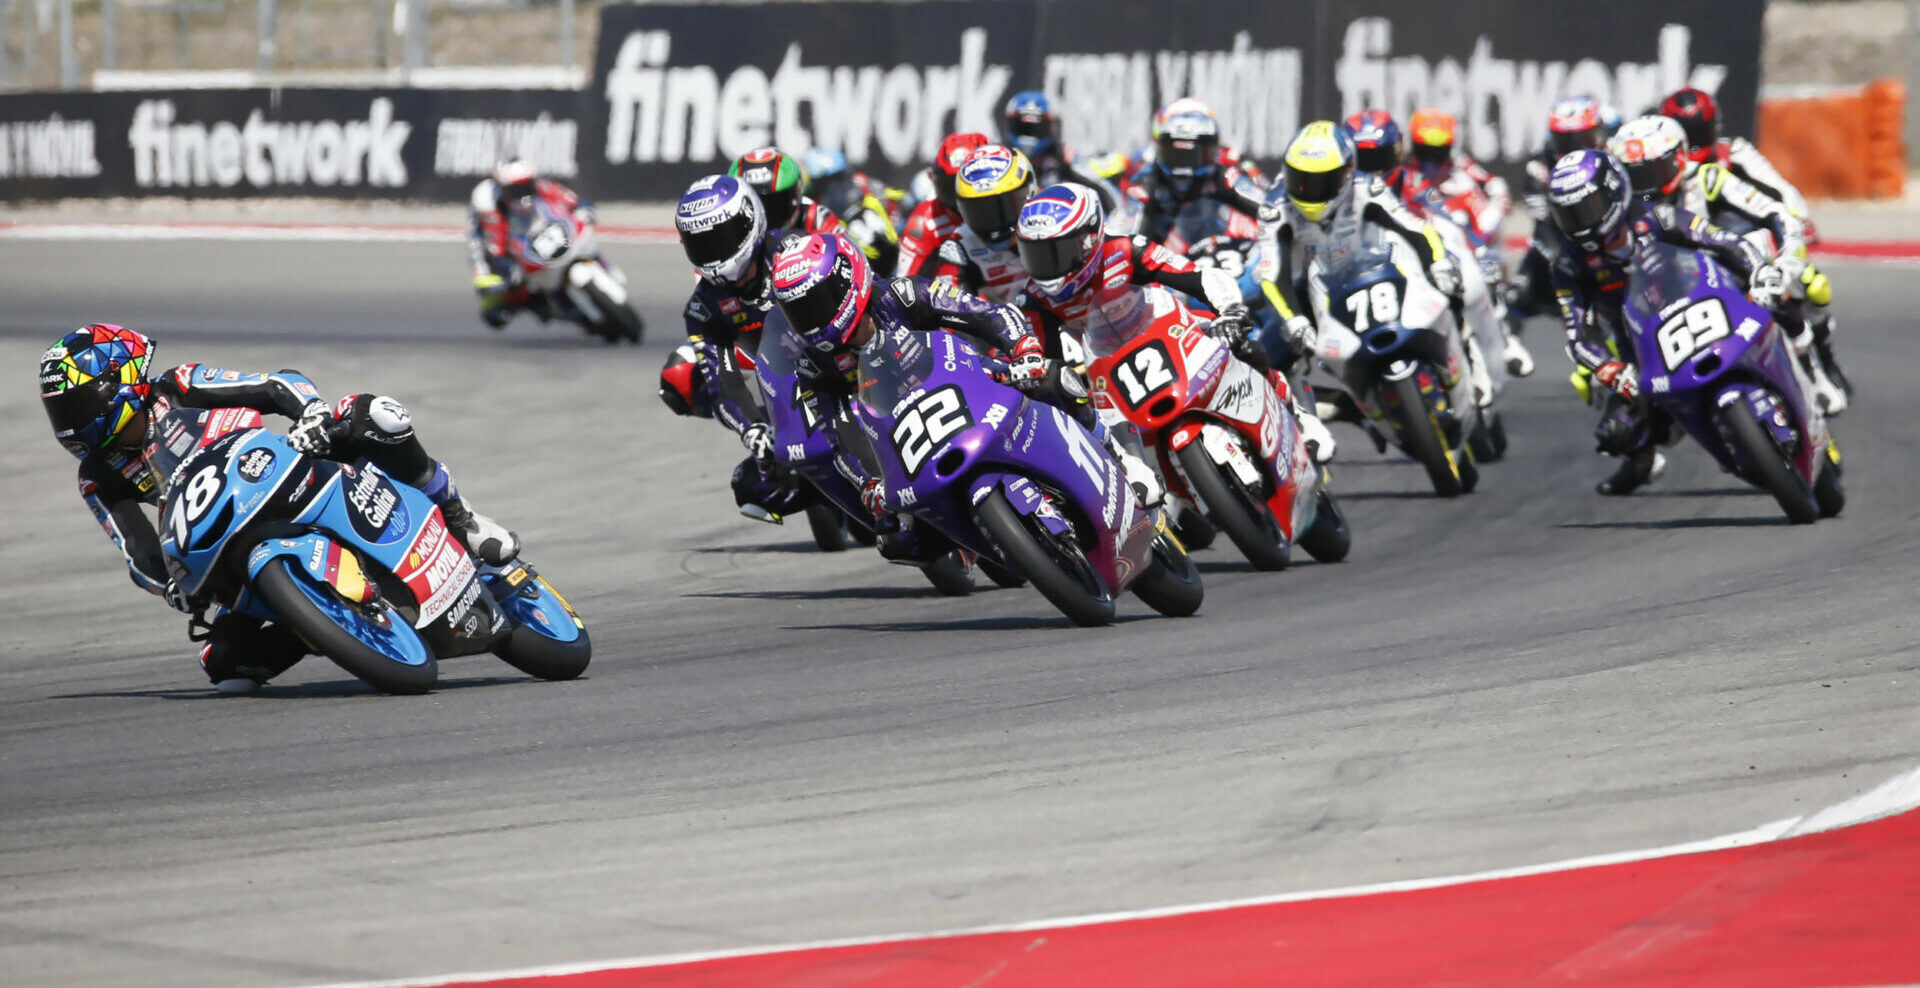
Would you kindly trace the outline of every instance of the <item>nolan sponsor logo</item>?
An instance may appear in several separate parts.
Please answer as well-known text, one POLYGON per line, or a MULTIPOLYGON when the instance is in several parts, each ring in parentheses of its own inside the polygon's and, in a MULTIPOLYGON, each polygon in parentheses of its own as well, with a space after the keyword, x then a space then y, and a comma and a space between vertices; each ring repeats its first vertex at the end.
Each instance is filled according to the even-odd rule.
POLYGON ((633 31, 623 39, 606 77, 603 95, 608 105, 607 162, 723 162, 766 144, 784 148, 841 147, 854 165, 878 157, 895 166, 933 158, 945 134, 965 131, 998 132, 998 113, 1011 77, 1011 66, 986 62, 987 29, 976 27, 961 31, 956 63, 944 66, 808 66, 802 44, 792 43, 771 75, 759 65, 740 66, 722 79, 711 65, 669 66, 673 35, 665 30, 633 31))
POLYGON ((535 119, 484 119, 448 118, 441 120, 436 129, 434 172, 440 177, 487 176, 498 162, 515 156, 532 163, 544 175, 571 178, 578 174, 576 154, 578 125, 575 120, 554 118, 543 112, 535 119))
POLYGON ((127 139, 132 149, 136 184, 143 188, 256 186, 362 186, 400 188, 409 182, 402 152, 413 126, 395 118, 391 99, 374 97, 364 120, 271 121, 255 108, 244 121, 178 121, 175 103, 169 99, 142 100, 134 112, 127 139))
POLYGON ((43 120, 0 122, 0 179, 64 179, 93 178, 102 172, 96 156, 95 126, 92 120, 68 120, 56 113, 43 120))
POLYGON ((1664 94, 1689 85, 1716 93, 1729 72, 1724 65, 1690 63, 1691 30, 1684 24, 1664 24, 1655 42, 1655 62, 1623 62, 1611 67, 1591 58, 1577 62, 1518 60, 1496 56, 1492 39, 1481 34, 1465 60, 1393 54, 1393 25, 1389 18, 1365 17, 1348 23, 1334 73, 1344 116, 1369 107, 1384 109, 1403 122, 1417 109, 1433 105, 1453 113, 1460 122, 1459 147, 1480 160, 1522 160, 1535 149, 1554 100, 1568 93, 1585 93, 1628 112, 1656 104, 1664 94))

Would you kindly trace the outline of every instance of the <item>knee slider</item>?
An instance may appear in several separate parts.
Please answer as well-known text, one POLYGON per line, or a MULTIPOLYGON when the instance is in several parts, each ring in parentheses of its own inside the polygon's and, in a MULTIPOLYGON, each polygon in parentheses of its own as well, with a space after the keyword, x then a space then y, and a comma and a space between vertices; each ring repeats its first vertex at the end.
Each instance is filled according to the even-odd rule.
POLYGON ((1801 279, 1806 300, 1818 306, 1826 306, 1831 304, 1831 285, 1826 275, 1810 266, 1804 269, 1801 279))

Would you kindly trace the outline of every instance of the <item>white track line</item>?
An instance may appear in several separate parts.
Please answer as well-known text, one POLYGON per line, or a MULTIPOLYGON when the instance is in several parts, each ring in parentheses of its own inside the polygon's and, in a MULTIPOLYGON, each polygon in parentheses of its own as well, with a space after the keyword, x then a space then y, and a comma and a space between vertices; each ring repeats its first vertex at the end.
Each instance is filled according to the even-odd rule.
MULTIPOLYGON (((457 242, 465 239, 465 231, 459 228, 419 226, 184 223, 19 223, 10 225, 0 224, 0 239, 47 241, 162 241, 185 240, 317 242, 457 242)), ((650 244, 676 242, 671 231, 663 229, 614 227, 597 231, 604 242, 650 244)))
POLYGON ((1544 864, 1450 876, 1147 909, 1056 918, 1015 924, 666 955, 648 956, 487 972, 472 972, 419 978, 328 984, 314 988, 424 988, 441 985, 575 975, 611 970, 654 967, 760 955, 1003 933, 1014 933, 1087 926, 1287 903, 1412 891, 1743 847, 1855 825, 1920 808, 1920 766, 1892 778, 1873 790, 1810 814, 1774 821, 1747 831, 1668 846, 1584 857, 1544 864))

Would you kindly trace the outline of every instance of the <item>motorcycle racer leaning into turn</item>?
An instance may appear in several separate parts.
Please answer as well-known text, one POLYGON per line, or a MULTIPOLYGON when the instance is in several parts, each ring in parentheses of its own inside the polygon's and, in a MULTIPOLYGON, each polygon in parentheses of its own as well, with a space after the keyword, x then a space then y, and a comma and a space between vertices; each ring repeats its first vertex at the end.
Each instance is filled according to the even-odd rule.
MULTIPOLYGON (((198 616, 210 602, 188 598, 169 577, 160 535, 141 506, 158 506, 164 478, 156 476, 143 455, 152 423, 170 408, 249 410, 283 415, 295 421, 286 438, 302 453, 344 462, 364 459, 402 483, 417 488, 439 506, 448 527, 476 557, 491 565, 504 565, 519 554, 519 538, 499 524, 471 509, 445 466, 428 455, 415 434, 408 410, 393 398, 369 394, 348 395, 330 407, 311 380, 296 371, 244 372, 187 363, 150 378, 155 343, 148 337, 116 325, 94 324, 63 336, 43 354, 40 367, 40 396, 57 439, 77 458, 80 496, 124 557, 135 584, 186 614, 198 616)), ((199 660, 210 681, 223 693, 250 693, 291 666, 310 651, 294 632, 220 607, 211 622, 199 660)))
POLYGON ((1667 203, 1647 203, 1634 196, 1626 168, 1604 151, 1580 150, 1564 155, 1555 165, 1548 184, 1549 213, 1558 242, 1550 252, 1552 281, 1572 359, 1611 393, 1594 393, 1604 413, 1594 432, 1599 450, 1622 460, 1617 470, 1595 488, 1604 496, 1626 496, 1659 476, 1665 460, 1655 447, 1670 436, 1669 422, 1640 397, 1640 378, 1632 341, 1626 338, 1623 315, 1632 257, 1638 244, 1657 241, 1711 254, 1747 284, 1749 297, 1767 309, 1778 311, 1787 298, 1786 276, 1755 243, 1711 225, 1704 217, 1667 203))
POLYGON ((541 178, 532 164, 515 156, 497 165, 489 176, 474 187, 469 200, 468 252, 482 320, 492 329, 503 329, 518 310, 531 310, 543 321, 551 318, 546 298, 529 291, 520 281, 522 273, 508 248, 514 219, 533 210, 535 197, 570 213, 582 223, 591 224, 594 220, 593 204, 556 180, 541 178))
POLYGON ((821 402, 815 416, 847 425, 838 429, 844 447, 869 468, 861 484, 863 500, 882 525, 881 553, 896 559, 946 550, 921 543, 912 535, 911 519, 894 519, 884 509, 885 489, 870 467, 877 462, 861 429, 851 426, 849 415, 860 350, 871 345, 899 347, 926 331, 945 330, 961 334, 989 349, 1005 380, 1034 399, 1062 409, 1101 440, 1116 457, 1143 509, 1157 506, 1165 497, 1153 470, 1098 420, 1078 371, 1047 358, 1025 315, 1016 307, 971 296, 948 284, 910 276, 879 282, 856 245, 840 234, 787 237, 774 257, 773 293, 791 328, 793 348, 808 399, 821 402))

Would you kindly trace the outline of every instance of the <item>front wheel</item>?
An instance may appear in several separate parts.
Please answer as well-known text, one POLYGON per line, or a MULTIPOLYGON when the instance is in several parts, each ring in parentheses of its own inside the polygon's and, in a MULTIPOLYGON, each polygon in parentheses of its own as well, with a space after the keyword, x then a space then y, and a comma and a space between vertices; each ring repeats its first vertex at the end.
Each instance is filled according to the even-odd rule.
POLYGON ((1163 522, 1154 537, 1148 569, 1137 578, 1130 589, 1138 598, 1163 615, 1175 617, 1190 616, 1198 611, 1204 599, 1204 587, 1196 566, 1179 540, 1163 522))
POLYGON ((963 552, 955 549, 920 567, 931 585, 944 596, 955 597, 970 595, 974 589, 971 565, 963 552))
POLYGON ((1316 511, 1313 522, 1297 540, 1297 544, 1320 563, 1336 563, 1345 559, 1350 549, 1351 537, 1349 525, 1331 492, 1323 487, 1317 492, 1316 511))
POLYGON ((1197 498, 1210 521, 1225 533, 1258 570, 1281 570, 1288 565, 1290 554, 1287 540, 1264 500, 1229 473, 1230 469, 1216 464, 1205 448, 1203 440, 1195 440, 1177 452, 1176 456, 1197 498))
POLYGON ((279 620, 319 652, 359 679, 385 693, 411 696, 431 691, 437 682, 437 661, 404 616, 384 602, 376 601, 372 614, 339 598, 330 588, 316 584, 293 572, 294 563, 284 558, 270 561, 253 580, 253 588, 272 608, 279 620))
POLYGON ((1751 474, 1745 479, 1771 494, 1793 524, 1811 524, 1820 517, 1820 509, 1813 492, 1792 468, 1772 437, 1748 409, 1744 401, 1718 410, 1723 432, 1738 459, 1747 463, 1751 474))
POLYGON ((1841 480, 1839 467, 1830 448, 1823 456, 1821 462, 1821 469, 1813 490, 1814 496, 1819 508, 1821 517, 1835 517, 1845 508, 1846 496, 1841 480))
POLYGON ((981 526, 1009 561, 1057 608, 1078 625, 1089 627, 1107 625, 1113 621, 1115 605, 1113 596, 1076 543, 1052 537, 1051 533, 1036 533, 1032 524, 1012 507, 1002 490, 995 489, 977 506, 977 516, 981 526))
POLYGON ((829 503, 816 502, 805 508, 808 523, 818 548, 825 552, 839 552, 847 549, 848 535, 844 514, 835 506, 829 503))
POLYGON ((1458 497, 1465 490, 1462 477, 1446 441, 1443 430, 1431 410, 1419 386, 1416 375, 1410 375, 1390 383, 1388 395, 1390 411, 1395 418, 1396 431, 1403 450, 1424 467, 1437 495, 1444 498, 1458 497))

